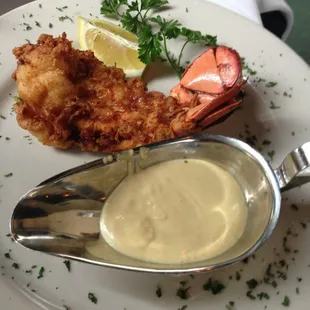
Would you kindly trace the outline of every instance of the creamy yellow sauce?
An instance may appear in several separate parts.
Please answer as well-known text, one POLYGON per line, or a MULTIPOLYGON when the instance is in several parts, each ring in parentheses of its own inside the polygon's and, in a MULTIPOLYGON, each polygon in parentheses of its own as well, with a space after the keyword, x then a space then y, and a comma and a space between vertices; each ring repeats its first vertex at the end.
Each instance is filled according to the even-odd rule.
POLYGON ((214 257, 230 249, 238 240, 244 231, 247 219, 247 207, 244 194, 238 183, 233 176, 219 166, 205 160, 183 160, 179 159, 158 164, 129 177, 120 184, 107 200, 104 206, 100 221, 100 227, 102 236, 111 247, 125 255, 141 260, 157 263, 170 264, 195 262, 214 257))

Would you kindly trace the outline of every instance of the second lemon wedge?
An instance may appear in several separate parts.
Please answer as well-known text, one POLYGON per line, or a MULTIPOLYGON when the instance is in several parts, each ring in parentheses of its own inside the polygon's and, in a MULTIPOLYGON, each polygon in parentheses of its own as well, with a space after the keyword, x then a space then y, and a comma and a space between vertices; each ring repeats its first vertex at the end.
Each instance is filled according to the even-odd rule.
POLYGON ((146 65, 139 60, 138 55, 138 40, 135 35, 112 23, 96 19, 89 19, 81 17, 78 17, 79 33, 79 42, 81 50, 92 50, 97 58, 106 65, 111 66, 115 66, 124 70, 125 74, 130 77, 137 76, 141 76, 146 65))

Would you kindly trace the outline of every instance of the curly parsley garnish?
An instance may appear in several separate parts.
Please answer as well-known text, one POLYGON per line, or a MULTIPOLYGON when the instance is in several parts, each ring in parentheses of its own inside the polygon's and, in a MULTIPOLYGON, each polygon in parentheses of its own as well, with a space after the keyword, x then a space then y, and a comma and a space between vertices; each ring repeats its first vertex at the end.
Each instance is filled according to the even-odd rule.
POLYGON ((147 0, 135 1, 128 3, 128 0, 103 0, 101 6, 101 14, 114 18, 120 21, 123 28, 138 35, 138 45, 139 58, 143 63, 148 64, 156 60, 168 61, 180 78, 185 69, 183 66, 182 58, 185 47, 190 43, 195 44, 202 44, 206 46, 217 46, 217 37, 206 34, 203 34, 199 31, 192 30, 182 26, 178 20, 172 19, 168 20, 158 15, 155 17, 150 17, 150 10, 157 10, 162 9, 168 4, 168 0, 147 0), (168 41, 177 38, 181 38, 185 40, 178 56, 173 55, 168 48, 168 41))

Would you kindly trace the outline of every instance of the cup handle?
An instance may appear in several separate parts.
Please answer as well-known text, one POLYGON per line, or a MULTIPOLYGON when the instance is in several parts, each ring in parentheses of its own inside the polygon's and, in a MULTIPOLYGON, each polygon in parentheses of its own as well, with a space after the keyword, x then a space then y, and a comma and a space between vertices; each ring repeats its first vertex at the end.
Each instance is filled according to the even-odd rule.
POLYGON ((281 191, 285 191, 302 185, 310 182, 310 175, 299 175, 303 172, 308 168, 310 168, 310 142, 307 142, 293 151, 287 156, 279 167, 279 168, 275 169, 274 172, 278 180, 281 191))
POLYGON ((292 29, 294 21, 294 14, 292 10, 289 5, 284 1, 286 0, 260 0, 259 3, 259 8, 261 13, 263 13, 273 11, 280 11, 283 15, 286 21, 287 25, 285 30, 282 36, 282 40, 286 40, 292 29))

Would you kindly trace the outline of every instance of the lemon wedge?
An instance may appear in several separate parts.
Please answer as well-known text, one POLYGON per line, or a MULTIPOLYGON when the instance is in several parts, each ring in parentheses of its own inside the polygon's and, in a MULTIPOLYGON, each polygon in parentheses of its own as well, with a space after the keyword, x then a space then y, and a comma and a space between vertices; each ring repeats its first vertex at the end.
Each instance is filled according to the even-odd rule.
POLYGON ((89 19, 81 17, 78 17, 79 33, 79 42, 81 50, 92 50, 97 58, 106 65, 113 66, 123 69, 126 75, 131 77, 136 76, 141 76, 146 66, 146 65, 139 60, 138 55, 138 39, 134 34, 110 22, 96 19, 89 19))

